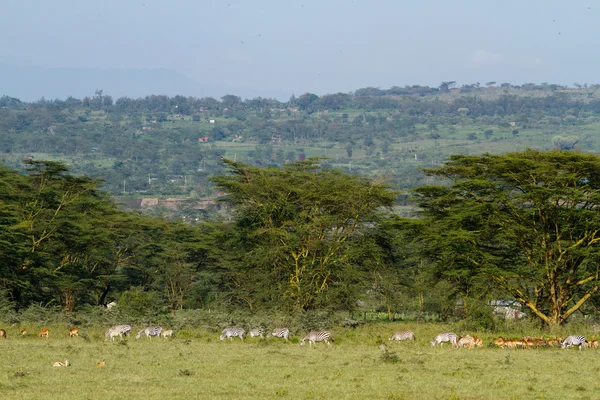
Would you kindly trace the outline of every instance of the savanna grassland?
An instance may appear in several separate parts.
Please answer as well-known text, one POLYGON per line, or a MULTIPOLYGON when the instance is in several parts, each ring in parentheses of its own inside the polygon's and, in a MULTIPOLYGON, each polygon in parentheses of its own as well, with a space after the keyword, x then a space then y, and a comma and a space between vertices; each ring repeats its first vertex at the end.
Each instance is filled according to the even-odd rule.
MULTIPOLYGON (((600 352, 591 348, 583 351, 546 348, 530 350, 504 350, 487 346, 481 349, 432 348, 429 342, 434 335, 451 327, 438 324, 404 324, 372 324, 354 329, 342 328, 334 329, 335 344, 329 347, 321 342, 311 347, 299 345, 299 334, 287 343, 273 338, 219 341, 217 333, 187 330, 172 340, 144 339, 107 342, 102 339, 102 329, 81 329, 86 338, 67 338, 66 329, 52 329, 48 341, 34 336, 20 337, 17 329, 8 329, 9 339, 0 341, 2 360, 0 367, 0 396, 7 399, 56 398, 113 399, 187 399, 256 398, 265 399, 290 398, 455 399, 591 399, 600 397, 600 384, 597 378, 597 364, 600 352), (389 343, 387 352, 380 350, 378 344, 396 330, 413 329, 417 337, 416 342, 389 343), (70 367, 52 367, 53 362, 66 360, 72 362, 70 367), (95 365, 102 360, 106 362, 104 368, 95 365)), ((488 343, 493 335, 480 334, 488 343)))

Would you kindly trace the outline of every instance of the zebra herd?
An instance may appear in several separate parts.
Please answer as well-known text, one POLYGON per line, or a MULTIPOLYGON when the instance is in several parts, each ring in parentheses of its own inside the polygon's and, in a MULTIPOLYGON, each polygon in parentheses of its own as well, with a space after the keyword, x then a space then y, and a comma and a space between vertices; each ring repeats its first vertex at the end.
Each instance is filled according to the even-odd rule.
MULTIPOLYGON (((163 330, 163 328, 159 326, 152 326, 143 329, 136 334, 136 339, 140 339, 142 335, 146 335, 147 338, 151 338, 153 336, 167 338, 172 338, 173 334, 173 330, 163 330)), ((113 341, 118 336, 122 340, 124 336, 129 336, 132 329, 130 325, 116 325, 109 328, 105 333, 105 341, 110 339, 113 341)))
MULTIPOLYGON (((300 344, 304 345, 307 341, 312 348, 312 344, 318 342, 325 342, 328 346, 330 340, 333 341, 330 331, 311 331, 302 339, 300 344)), ((224 328, 221 334, 220 340, 231 339, 238 337, 243 341, 245 330, 242 328, 224 328)), ((277 338, 281 338, 288 342, 291 331, 287 328, 276 328, 268 336, 277 338)), ((253 329, 249 331, 248 336, 264 338, 264 332, 260 329, 253 329)))

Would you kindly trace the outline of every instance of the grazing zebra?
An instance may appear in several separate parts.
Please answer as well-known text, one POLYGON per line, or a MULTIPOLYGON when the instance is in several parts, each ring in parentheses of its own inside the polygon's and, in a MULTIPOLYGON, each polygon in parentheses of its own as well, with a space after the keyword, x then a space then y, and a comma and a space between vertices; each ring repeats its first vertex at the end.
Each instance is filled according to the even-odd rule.
POLYGON ((174 333, 174 331, 170 329, 168 330, 166 330, 162 331, 161 335, 164 339, 168 338, 172 338, 174 333))
POLYGON ((457 335, 451 332, 447 332, 445 333, 441 333, 436 336, 431 342, 431 346, 435 346, 439 343, 441 348, 443 342, 449 342, 454 346, 456 345, 457 339, 457 335))
POLYGON ((569 348, 573 346, 579 346, 579 350, 581 350, 582 346, 585 347, 587 346, 586 340, 584 336, 580 336, 573 335, 569 336, 562 342, 561 347, 564 349, 569 348))
POLYGON ((416 340, 416 337, 413 332, 409 330, 410 331, 405 331, 394 333, 389 339, 389 341, 397 341, 412 340, 416 340))
POLYGON ((249 335, 251 337, 259 337, 263 338, 264 337, 262 329, 256 328, 258 329, 254 329, 250 330, 249 335))
POLYGON ((275 328, 271 334, 271 336, 278 338, 283 338, 287 341, 288 341, 290 333, 289 329, 287 328, 277 328, 276 330, 275 328))
POLYGON ((131 326, 127 325, 117 325, 108 329, 105 334, 105 340, 111 339, 114 341, 115 336, 119 336, 121 340, 123 339, 123 335, 129 335, 131 331, 131 326))
POLYGON ((155 336, 160 337, 160 335, 162 331, 162 327, 158 326, 151 326, 153 327, 148 327, 138 332, 135 339, 139 339, 143 334, 145 334, 147 338, 152 338, 150 337, 155 336))
POLYGON ((243 342, 243 336, 245 332, 245 330, 241 328, 225 328, 222 332, 221 337, 220 335, 220 340, 224 340, 226 338, 232 339, 235 337, 239 337, 243 342))
POLYGON ((331 335, 329 331, 314 331, 309 333, 301 340, 303 341, 299 344, 304 345, 307 340, 309 342, 309 346, 312 347, 312 343, 324 341, 328 346, 331 335))

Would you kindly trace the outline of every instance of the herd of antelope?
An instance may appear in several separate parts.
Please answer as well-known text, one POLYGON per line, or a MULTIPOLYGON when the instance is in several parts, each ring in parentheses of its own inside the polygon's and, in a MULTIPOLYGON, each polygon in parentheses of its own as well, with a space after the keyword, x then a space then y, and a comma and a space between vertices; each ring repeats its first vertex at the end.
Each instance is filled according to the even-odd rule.
MULTIPOLYGON (((581 350, 583 348, 599 348, 599 341, 593 337, 592 340, 587 340, 584 336, 578 335, 571 335, 564 339, 556 336, 552 338, 537 337, 529 337, 505 339, 501 337, 491 340, 489 346, 496 346, 503 349, 528 349, 544 347, 560 347, 564 349, 576 346, 581 350)), ((439 333, 431 342, 431 345, 435 347, 439 344, 440 348, 445 342, 449 342, 454 348, 467 348, 472 349, 476 347, 480 348, 484 346, 484 342, 482 338, 467 335, 460 337, 454 333, 450 332, 439 333)), ((416 337, 412 331, 405 331, 395 333, 390 337, 390 341, 416 340, 416 337)), ((380 348, 385 349, 386 347, 383 343, 380 348)))
MULTIPOLYGON (((49 333, 50 333, 49 329, 45 328, 44 328, 39 331, 38 337, 39 335, 39 338, 49 338, 49 333)), ((79 336, 79 328, 76 327, 74 328, 69 329, 68 333, 69 337, 72 337, 79 336)), ((7 333, 5 329, 0 329, 0 337, 7 339, 7 333)), ((20 331, 20 335, 23 336, 28 336, 29 332, 25 329, 24 329, 20 331)))

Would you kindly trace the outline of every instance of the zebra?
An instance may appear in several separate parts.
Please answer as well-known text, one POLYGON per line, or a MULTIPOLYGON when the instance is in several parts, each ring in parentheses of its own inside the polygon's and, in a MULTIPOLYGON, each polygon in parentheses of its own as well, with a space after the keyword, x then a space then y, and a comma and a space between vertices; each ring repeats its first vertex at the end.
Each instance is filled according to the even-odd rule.
POLYGON ((312 347, 312 343, 324 341, 328 346, 331 335, 329 331, 312 331, 314 332, 309 332, 302 340, 300 344, 304 345, 307 340, 309 342, 309 346, 312 347))
POLYGON ((275 328, 271 334, 271 336, 278 338, 283 338, 287 341, 288 341, 290 333, 289 329, 287 328, 277 328, 276 330, 275 328))
POLYGON ((250 330, 249 335, 251 337, 258 337, 262 338, 264 337, 262 329, 258 328, 250 330))
POLYGON ((243 336, 245 332, 245 330, 241 328, 225 328, 222 332, 221 337, 220 335, 220 340, 225 340, 223 339, 228 338, 232 339, 235 337, 239 337, 243 342, 243 336))
POLYGON ((138 332, 136 336, 136 339, 140 339, 140 338, 144 333, 147 337, 148 338, 152 338, 150 337, 155 336, 160 337, 162 331, 162 327, 158 326, 154 326, 152 327, 148 327, 138 332))
POLYGON ((117 325, 108 329, 105 334, 105 340, 111 339, 114 341, 115 336, 119 336, 122 341, 124 335, 126 336, 130 334, 131 330, 131 326, 127 325, 117 325))
POLYGON ((584 349, 587 345, 585 336, 576 335, 572 335, 570 336, 569 336, 562 342, 561 347, 564 349, 569 348, 573 346, 579 346, 580 351, 583 345, 584 349))
POLYGON ((409 330, 410 331, 405 331, 394 333, 389 339, 389 341, 397 341, 412 340, 416 340, 416 337, 413 332, 409 330))
POLYGON ((447 332, 445 333, 441 333, 436 336, 431 342, 431 346, 435 346, 439 343, 441 348, 443 342, 449 342, 454 346, 456 345, 457 339, 457 335, 451 332, 447 332))

